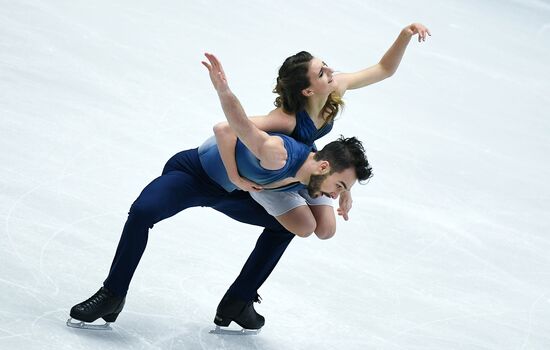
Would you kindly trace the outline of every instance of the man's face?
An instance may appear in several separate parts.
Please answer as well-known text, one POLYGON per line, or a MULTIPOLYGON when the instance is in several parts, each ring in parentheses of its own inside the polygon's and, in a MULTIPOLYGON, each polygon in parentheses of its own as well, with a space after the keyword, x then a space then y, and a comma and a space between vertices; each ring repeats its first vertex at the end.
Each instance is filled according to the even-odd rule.
POLYGON ((308 194, 314 198, 323 195, 335 199, 336 199, 342 191, 349 191, 357 179, 353 168, 349 168, 339 173, 320 175, 311 175, 309 184, 308 185, 308 194))

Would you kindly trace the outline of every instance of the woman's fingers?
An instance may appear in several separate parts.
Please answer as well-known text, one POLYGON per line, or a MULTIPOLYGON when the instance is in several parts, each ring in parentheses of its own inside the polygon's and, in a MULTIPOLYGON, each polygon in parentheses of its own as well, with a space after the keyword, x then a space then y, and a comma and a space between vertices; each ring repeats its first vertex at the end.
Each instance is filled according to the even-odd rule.
POLYGON ((210 63, 211 64, 205 63, 207 62, 202 61, 203 65, 208 68, 209 72, 213 73, 222 79, 225 80, 225 73, 222 66, 220 62, 215 55, 214 55, 210 53, 204 53, 205 57, 207 58, 210 63))
POLYGON ((209 72, 211 70, 211 66, 207 63, 203 61, 200 62, 208 69, 209 72))
POLYGON ((219 61, 216 56, 210 53, 205 53, 205 55, 208 59, 213 67, 217 70, 223 71, 223 70, 219 61))

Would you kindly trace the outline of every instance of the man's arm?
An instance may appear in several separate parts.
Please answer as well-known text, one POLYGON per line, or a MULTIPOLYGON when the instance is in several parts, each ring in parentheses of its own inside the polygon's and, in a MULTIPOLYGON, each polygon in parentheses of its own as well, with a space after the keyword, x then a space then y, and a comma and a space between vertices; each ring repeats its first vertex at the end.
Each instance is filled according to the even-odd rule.
POLYGON ((204 62, 201 63, 208 69, 211 80, 217 92, 225 115, 229 124, 237 136, 250 151, 259 159, 262 166, 267 169, 274 170, 279 169, 285 165, 287 154, 283 141, 280 137, 272 136, 261 130, 248 118, 242 106, 237 98, 229 88, 226 77, 220 62, 213 54, 204 54, 210 63, 204 62))

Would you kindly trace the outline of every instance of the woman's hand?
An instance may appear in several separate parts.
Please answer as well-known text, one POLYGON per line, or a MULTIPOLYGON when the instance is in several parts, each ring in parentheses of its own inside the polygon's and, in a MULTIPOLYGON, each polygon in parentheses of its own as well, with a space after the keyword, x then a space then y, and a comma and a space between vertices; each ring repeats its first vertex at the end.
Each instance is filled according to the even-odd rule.
POLYGON ((259 185, 245 178, 239 176, 239 177, 234 179, 230 179, 232 183, 240 189, 244 191, 251 192, 258 192, 263 190, 262 186, 259 185))
POLYGON ((348 213, 352 207, 352 203, 351 192, 349 191, 345 191, 340 193, 339 198, 339 207, 337 210, 338 215, 342 216, 345 221, 349 220, 348 213))
POLYGON ((419 42, 427 40, 426 39, 426 35, 431 36, 429 29, 422 24, 418 23, 414 23, 404 28, 403 31, 404 31, 411 36, 413 36, 418 33, 418 40, 419 42))
POLYGON ((200 62, 208 69, 211 81, 214 87, 218 93, 221 93, 229 90, 227 79, 220 61, 214 55, 209 53, 205 53, 205 57, 208 59, 209 63, 202 61, 200 62))

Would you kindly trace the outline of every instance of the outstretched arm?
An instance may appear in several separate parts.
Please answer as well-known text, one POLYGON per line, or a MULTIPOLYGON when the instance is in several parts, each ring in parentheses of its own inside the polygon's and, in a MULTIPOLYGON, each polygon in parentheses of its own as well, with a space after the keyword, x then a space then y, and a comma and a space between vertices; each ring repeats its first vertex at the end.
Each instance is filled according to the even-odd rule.
POLYGON ((399 65, 412 36, 418 34, 418 42, 425 41, 427 36, 431 36, 430 30, 420 23, 414 23, 402 29, 398 37, 392 45, 377 64, 360 71, 353 73, 346 73, 338 74, 334 76, 338 81, 340 95, 344 94, 347 89, 356 89, 376 83, 393 75, 396 71, 399 65))
POLYGON ((214 55, 205 53, 209 63, 203 61, 202 64, 208 69, 211 80, 219 96, 222 108, 230 126, 241 141, 260 161, 262 166, 267 169, 275 170, 283 167, 286 161, 287 154, 282 139, 275 136, 271 136, 257 127, 247 116, 237 97, 230 91, 222 65, 214 55))

